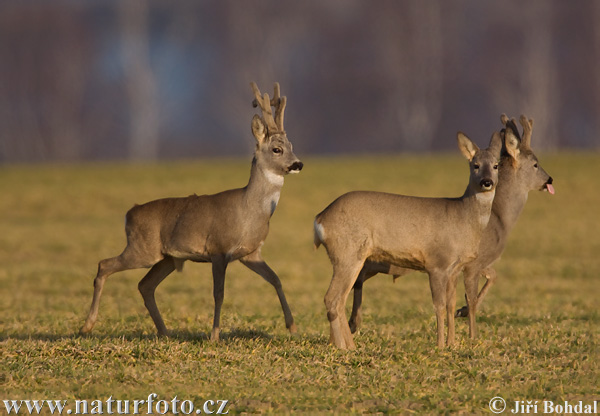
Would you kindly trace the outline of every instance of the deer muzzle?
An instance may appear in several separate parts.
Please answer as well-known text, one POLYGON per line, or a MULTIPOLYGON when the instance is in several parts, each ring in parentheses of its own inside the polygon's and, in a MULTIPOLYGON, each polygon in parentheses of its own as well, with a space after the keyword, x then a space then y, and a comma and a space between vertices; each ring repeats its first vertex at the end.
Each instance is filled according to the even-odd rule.
POLYGON ((288 173, 298 173, 302 170, 303 166, 303 164, 301 161, 297 161, 288 167, 288 173))
POLYGON ((494 182, 490 179, 482 179, 480 182, 480 186, 482 190, 487 191, 488 191, 492 190, 494 186, 494 182))

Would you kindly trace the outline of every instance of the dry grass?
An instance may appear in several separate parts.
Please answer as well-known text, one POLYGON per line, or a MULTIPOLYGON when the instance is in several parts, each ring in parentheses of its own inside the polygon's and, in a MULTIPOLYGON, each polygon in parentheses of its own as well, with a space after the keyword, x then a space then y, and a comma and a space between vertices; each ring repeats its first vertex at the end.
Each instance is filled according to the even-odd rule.
POLYGON ((91 301, 92 283, 98 260, 118 254, 124 246, 123 217, 130 205, 161 197, 213 192, 246 184, 250 160, 231 160, 139 165, 110 164, 74 166, 6 167, 1 168, 0 233, 0 400, 9 399, 143 399, 153 392, 166 400, 176 395, 182 400, 228 399, 230 413, 309 412, 372 413, 376 412, 489 414, 488 401, 499 394, 509 402, 516 400, 598 399, 600 235, 600 196, 593 184, 599 173, 600 155, 570 154, 541 156, 542 164, 555 179, 557 194, 533 193, 497 269, 500 277, 479 314, 480 340, 469 342, 466 321, 457 322, 458 345, 448 351, 435 349, 434 317, 426 276, 415 273, 393 283, 388 276, 375 277, 364 286, 364 326, 356 337, 357 351, 339 352, 328 346, 328 326, 322 300, 332 272, 325 251, 312 249, 312 218, 335 197, 350 189, 370 189, 418 195, 460 196, 466 185, 467 167, 458 154, 444 156, 308 159, 302 174, 288 178, 262 254, 280 276, 301 333, 293 338, 287 334, 276 293, 267 283, 236 263, 228 269, 222 324, 222 343, 209 343, 213 304, 210 266, 187 263, 183 273, 171 275, 157 290, 157 301, 173 338, 159 339, 136 288, 143 270, 115 274, 106 284, 97 325, 89 338, 76 335, 91 301))

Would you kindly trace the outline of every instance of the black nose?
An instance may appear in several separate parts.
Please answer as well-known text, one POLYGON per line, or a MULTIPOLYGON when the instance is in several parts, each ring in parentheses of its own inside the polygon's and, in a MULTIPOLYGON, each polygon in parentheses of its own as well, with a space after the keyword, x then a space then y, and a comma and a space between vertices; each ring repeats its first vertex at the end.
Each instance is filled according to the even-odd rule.
POLYGON ((489 179, 484 179, 480 181, 480 186, 483 188, 491 188, 493 185, 493 181, 489 179))
POLYGON ((302 170, 303 166, 303 163, 300 161, 296 162, 295 162, 287 169, 290 171, 298 171, 302 170))
POLYGON ((549 177, 548 181, 545 183, 550 184, 554 183, 553 182, 553 178, 551 177, 549 177))

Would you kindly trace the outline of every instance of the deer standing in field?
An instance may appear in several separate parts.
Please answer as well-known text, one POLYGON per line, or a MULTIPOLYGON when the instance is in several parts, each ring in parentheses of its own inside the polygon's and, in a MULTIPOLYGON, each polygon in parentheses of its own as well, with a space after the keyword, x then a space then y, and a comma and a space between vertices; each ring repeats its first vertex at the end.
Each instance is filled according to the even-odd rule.
POLYGON ((251 83, 255 98, 252 105, 261 107, 262 116, 254 115, 250 126, 256 141, 256 148, 252 164, 249 182, 244 188, 230 190, 212 195, 193 195, 183 198, 165 198, 134 206, 126 215, 126 227, 127 245, 121 255, 100 261, 95 279, 92 305, 81 333, 90 333, 96 321, 102 289, 107 277, 115 272, 139 268, 151 268, 138 285, 146 307, 156 326, 159 336, 167 336, 168 332, 155 302, 155 289, 174 269, 181 270, 185 260, 212 263, 214 305, 214 318, 211 340, 219 341, 220 327, 220 314, 224 296, 224 283, 227 264, 238 259, 251 270, 257 273, 275 288, 283 310, 286 326, 291 333, 296 333, 296 327, 279 278, 261 257, 261 248, 269 231, 269 221, 277 205, 286 174, 299 172, 304 165, 294 154, 283 125, 286 97, 281 97, 279 83, 275 84, 273 100, 266 93, 262 96, 256 84, 251 83), (276 107, 274 115, 271 106, 276 107))
MULTIPOLYGON (((514 119, 510 120, 502 113, 501 120, 505 127, 503 146, 499 167, 499 177, 489 222, 482 235, 477 259, 464 267, 464 279, 468 306, 463 307, 456 312, 457 317, 469 317, 469 330, 471 339, 477 337, 475 317, 476 309, 496 279, 497 274, 492 266, 500 257, 505 247, 508 235, 514 226, 526 202, 530 190, 542 190, 554 195, 553 180, 539 164, 538 160, 531 148, 533 121, 522 114, 519 121, 523 128, 523 135, 521 139, 514 119), (480 275, 485 275, 487 280, 481 291, 477 295, 478 283, 480 275)), ((413 270, 394 266, 386 267, 376 267, 364 265, 354 286, 354 299, 352 312, 349 324, 352 333, 356 332, 361 322, 362 286, 364 282, 378 273, 394 274, 394 279, 413 270)))
POLYGON ((470 161, 470 178, 465 192, 461 198, 426 198, 377 192, 357 191, 342 195, 316 216, 314 224, 316 248, 323 243, 333 266, 333 276, 324 300, 330 325, 330 342, 342 349, 351 349, 355 347, 349 325, 346 320, 345 305, 348 294, 364 267, 385 270, 392 266, 428 272, 433 302, 437 320, 437 344, 440 349, 444 347, 444 311, 448 320, 448 346, 454 342, 454 321, 456 278, 465 265, 476 258, 482 231, 488 223, 498 177, 498 161, 502 144, 499 132, 493 135, 488 149, 480 150, 465 134, 457 133, 458 144, 462 154, 470 161))

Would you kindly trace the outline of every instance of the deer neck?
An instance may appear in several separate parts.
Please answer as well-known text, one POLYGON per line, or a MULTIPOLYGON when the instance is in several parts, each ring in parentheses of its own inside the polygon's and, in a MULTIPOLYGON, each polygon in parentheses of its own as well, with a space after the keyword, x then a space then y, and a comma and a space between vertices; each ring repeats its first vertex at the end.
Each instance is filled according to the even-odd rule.
POLYGON ((511 169, 501 169, 499 173, 500 175, 499 182, 496 191, 496 196, 494 200, 492 210, 494 215, 499 221, 502 226, 508 233, 514 226, 527 201, 528 191, 522 187, 517 179, 515 170, 511 169))
POLYGON ((477 224, 479 231, 483 231, 487 225, 490 219, 493 204, 495 196, 495 189, 487 192, 482 192, 479 190, 475 190, 473 186, 468 186, 465 192, 461 199, 465 205, 465 211, 479 220, 473 224, 477 224))
POLYGON ((250 212, 254 212, 260 215, 268 215, 269 218, 273 213, 278 203, 282 186, 284 182, 284 177, 275 173, 263 166, 254 158, 252 164, 250 179, 245 189, 245 201, 250 212))

